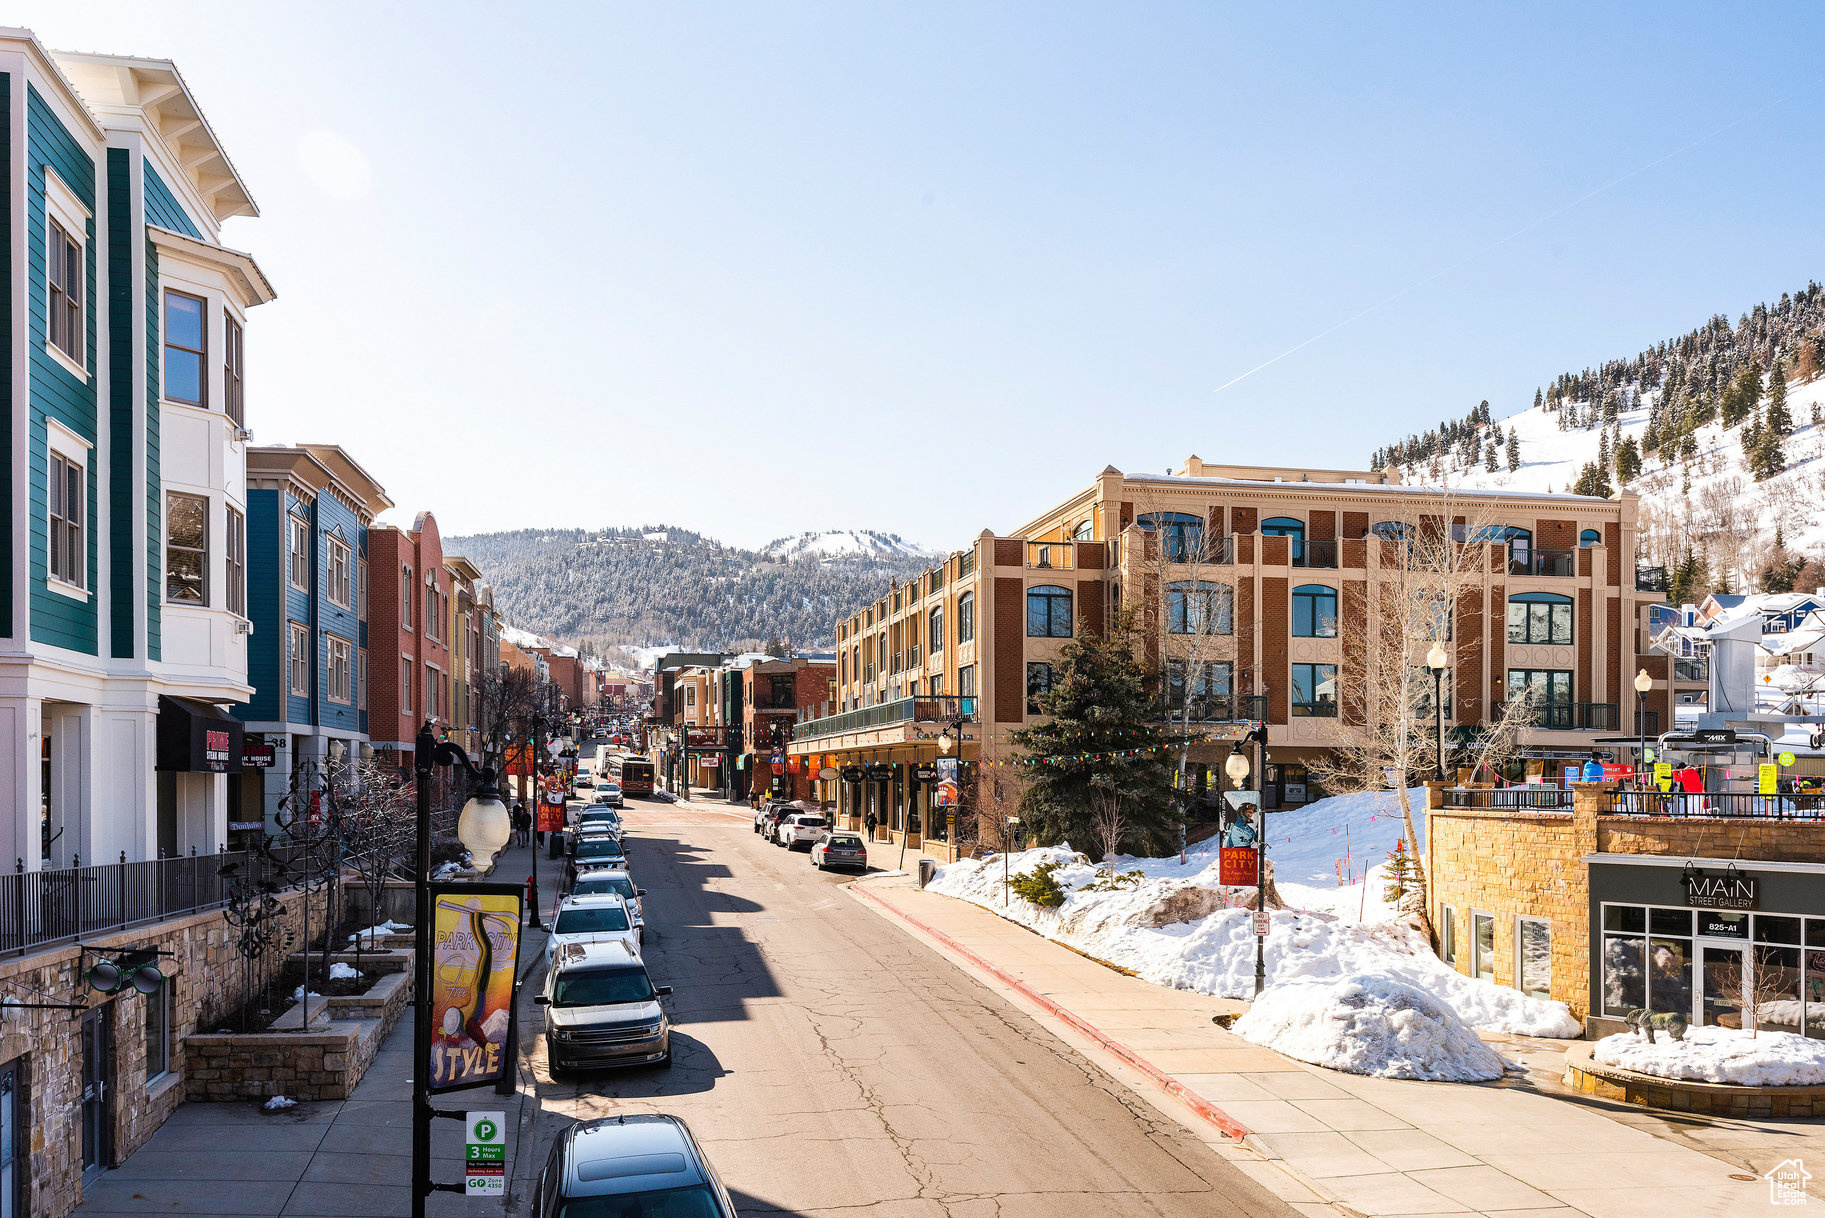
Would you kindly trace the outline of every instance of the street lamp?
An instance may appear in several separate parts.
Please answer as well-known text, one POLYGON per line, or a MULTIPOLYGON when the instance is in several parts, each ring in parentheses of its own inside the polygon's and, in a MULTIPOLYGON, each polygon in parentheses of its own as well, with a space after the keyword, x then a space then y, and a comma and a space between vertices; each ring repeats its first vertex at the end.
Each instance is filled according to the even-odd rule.
POLYGON ((1645 721, 1645 699, 1653 684, 1651 677, 1643 667, 1638 673, 1633 682, 1638 702, 1637 717, 1639 748, 1637 760, 1637 786, 1645 788, 1645 780, 1643 776, 1647 761, 1645 721))
MULTIPOLYGON (((1257 896, 1256 909, 1257 921, 1265 915, 1265 852, 1267 841, 1265 833, 1265 814, 1259 796, 1256 801, 1256 829, 1255 846, 1257 857, 1256 878, 1257 896)), ((1242 740, 1232 743, 1232 751, 1225 763, 1225 771, 1237 790, 1244 790, 1251 768, 1249 760, 1242 748, 1242 740)), ((1256 933, 1257 945, 1255 968, 1255 995, 1259 995, 1265 987, 1265 935, 1256 933)))
POLYGON ((415 893, 414 1046, 412 1132, 413 1218, 424 1218, 426 1200, 433 1191, 465 1192, 465 1185, 437 1184, 430 1179, 430 1122, 433 1112, 429 1102, 431 1028, 430 782, 434 767, 460 764, 477 785, 458 818, 457 836, 471 854, 478 870, 488 870, 511 835, 511 819, 496 787, 492 766, 477 771, 466 752, 451 742, 437 740, 428 721, 421 727, 415 742, 414 766, 417 780, 415 893))
POLYGON ((1441 642, 1435 641, 1427 654, 1425 662, 1435 678, 1434 703, 1436 733, 1435 778, 1441 784, 1446 780, 1443 765, 1445 751, 1442 715, 1442 678, 1449 663, 1449 658, 1441 642))

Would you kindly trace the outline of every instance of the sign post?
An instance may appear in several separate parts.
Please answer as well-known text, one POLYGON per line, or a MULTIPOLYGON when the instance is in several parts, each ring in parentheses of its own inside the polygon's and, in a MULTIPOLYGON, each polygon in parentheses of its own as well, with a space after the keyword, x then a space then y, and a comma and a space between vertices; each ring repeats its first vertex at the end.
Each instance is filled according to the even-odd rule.
POLYGON ((505 1197, 505 1113, 501 1111, 471 1111, 466 1114, 465 1159, 465 1196, 505 1197))

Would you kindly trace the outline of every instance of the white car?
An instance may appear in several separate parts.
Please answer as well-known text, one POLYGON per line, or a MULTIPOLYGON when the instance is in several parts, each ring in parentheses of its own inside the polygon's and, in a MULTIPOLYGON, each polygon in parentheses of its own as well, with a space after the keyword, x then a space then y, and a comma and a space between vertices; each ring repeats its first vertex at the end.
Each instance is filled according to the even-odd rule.
POLYGON ((640 951, 640 936, 624 898, 617 893, 607 892, 567 897, 561 902, 545 947, 545 963, 549 968, 563 947, 572 944, 622 942, 637 957, 640 951))
POLYGON ((644 939, 644 924, 642 899, 647 891, 636 886, 629 872, 623 868, 592 868, 580 872, 574 881, 568 895, 572 897, 607 892, 617 893, 627 902, 637 936, 643 947, 644 939))
POLYGON ((618 808, 624 805, 623 792, 618 782, 604 780, 596 782, 594 789, 594 802, 618 808))
POLYGON ((807 850, 829 830, 829 821, 822 814, 802 813, 782 818, 776 834, 776 844, 795 850, 802 848, 807 850))

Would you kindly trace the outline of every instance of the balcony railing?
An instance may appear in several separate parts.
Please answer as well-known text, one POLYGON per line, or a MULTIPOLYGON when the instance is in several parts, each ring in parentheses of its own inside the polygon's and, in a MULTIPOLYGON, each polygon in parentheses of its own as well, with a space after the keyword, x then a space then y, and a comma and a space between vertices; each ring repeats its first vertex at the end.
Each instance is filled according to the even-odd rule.
POLYGON ((1026 549, 1026 566, 1031 568, 1068 570, 1075 568, 1075 545, 1069 542, 1034 543, 1028 542, 1026 549))
POLYGON ((1511 547, 1509 555, 1509 574, 1519 576, 1571 577, 1576 575, 1576 550, 1518 549, 1511 547))
MULTIPOLYGON (((1194 696, 1191 700, 1189 722, 1193 725, 1199 724, 1265 720, 1267 713, 1267 695, 1216 695, 1194 696)), ((1168 722, 1175 724, 1184 721, 1184 708, 1169 700, 1167 712, 1168 722)))
POLYGON ((1636 568, 1636 590, 1663 593, 1669 590, 1667 569, 1663 566, 1638 566, 1636 568))
POLYGON ((288 887, 295 881, 289 870, 291 851, 280 849, 267 856, 252 852, 221 852, 143 861, 25 871, 0 876, 0 954, 15 955, 215 908, 226 903, 236 877, 288 887))
POLYGON ((1531 785, 1518 787, 1494 789, 1470 788, 1450 788, 1444 791, 1444 807, 1451 808, 1550 810, 1569 809, 1572 805, 1573 791, 1555 786, 1531 785))
POLYGON ((1649 710, 1644 713, 1638 712, 1635 716, 1635 729, 1638 736, 1652 738, 1657 738, 1660 733, 1660 716, 1658 710, 1649 710))
MULTIPOLYGON (((1528 721, 1530 726, 1550 730, 1575 731, 1617 731, 1620 720, 1617 703, 1547 703, 1535 705, 1528 721)), ((1505 712, 1506 702, 1498 702, 1493 705, 1494 717, 1499 720, 1505 712)))
POLYGON ((1809 794, 1765 795, 1742 793, 1617 791, 1609 795, 1610 805, 1605 814, 1631 816, 1696 817, 1796 821, 1825 821, 1825 795, 1809 794))
POLYGON ((1319 569, 1336 569, 1338 565, 1338 543, 1334 541, 1306 541, 1295 539, 1292 546, 1291 566, 1319 569))
POLYGON ((939 723, 957 720, 974 721, 976 698, 972 696, 947 696, 927 695, 901 698, 879 704, 797 724, 793 734, 794 741, 814 740, 864 729, 912 722, 939 723))

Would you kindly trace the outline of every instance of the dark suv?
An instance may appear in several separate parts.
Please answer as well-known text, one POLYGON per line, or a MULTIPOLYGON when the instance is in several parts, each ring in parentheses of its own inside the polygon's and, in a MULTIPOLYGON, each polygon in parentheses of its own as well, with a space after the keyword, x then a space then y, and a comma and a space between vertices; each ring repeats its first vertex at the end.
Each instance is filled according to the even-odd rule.
POLYGON ((736 1211, 714 1171, 682 1119, 664 1114, 632 1114, 577 1123, 559 1133, 539 1177, 532 1209, 535 1218, 736 1218, 736 1211))
POLYGON ((535 1002, 546 1007, 548 1069, 553 1077, 570 1070, 624 1065, 671 1064, 670 1025, 658 999, 671 993, 671 986, 653 987, 640 957, 622 941, 564 945, 558 952, 535 1002))

